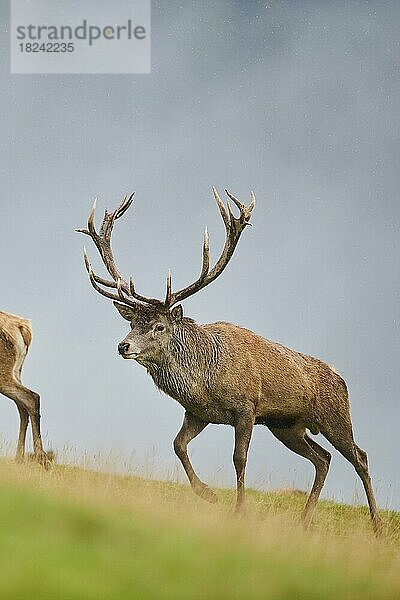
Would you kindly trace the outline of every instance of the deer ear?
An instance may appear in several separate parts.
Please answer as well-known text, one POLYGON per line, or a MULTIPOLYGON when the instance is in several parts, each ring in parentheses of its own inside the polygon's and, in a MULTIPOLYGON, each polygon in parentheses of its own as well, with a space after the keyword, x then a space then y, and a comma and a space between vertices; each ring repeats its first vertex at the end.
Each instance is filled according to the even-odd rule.
POLYGON ((182 321, 183 317, 183 310, 182 305, 178 305, 171 309, 171 315, 173 319, 176 323, 180 323, 182 321))
POLYGON ((135 309, 114 301, 113 303, 116 308, 120 314, 123 318, 130 322, 133 320, 136 315, 135 309))

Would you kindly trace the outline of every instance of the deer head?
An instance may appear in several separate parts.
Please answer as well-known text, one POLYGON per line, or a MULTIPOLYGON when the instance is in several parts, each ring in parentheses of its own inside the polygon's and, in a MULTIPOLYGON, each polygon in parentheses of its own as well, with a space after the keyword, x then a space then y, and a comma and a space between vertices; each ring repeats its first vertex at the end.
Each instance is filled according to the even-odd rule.
POLYGON ((118 351, 124 358, 133 359, 143 363, 160 355, 166 350, 175 331, 181 325, 183 318, 183 309, 179 303, 205 287, 217 278, 225 268, 233 254, 242 232, 249 223, 255 204, 255 196, 251 191, 251 203, 247 206, 243 204, 229 192, 225 190, 228 196, 239 210, 239 216, 235 218, 229 201, 226 209, 214 186, 213 189, 214 196, 226 230, 225 244, 218 260, 210 270, 209 241, 207 230, 205 230, 202 255, 202 268, 199 276, 194 282, 178 291, 173 292, 170 271, 167 277, 165 298, 161 300, 141 295, 136 291, 133 278, 126 280, 115 264, 111 244, 111 238, 114 224, 129 208, 133 202, 134 194, 124 197, 120 205, 110 214, 106 209, 99 233, 94 224, 96 201, 95 201, 88 217, 87 229, 77 229, 77 231, 89 236, 93 241, 112 280, 101 278, 94 273, 85 250, 84 251, 84 260, 91 284, 98 293, 114 301, 115 306, 123 318, 131 323, 131 332, 118 346, 118 351))
POLYGON ((160 364, 171 349, 171 342, 181 324, 183 317, 182 305, 178 305, 166 311, 160 309, 154 306, 141 306, 134 308, 126 306, 117 302, 113 302, 122 317, 130 322, 131 330, 127 336, 118 345, 118 352, 125 359, 134 359, 138 362, 145 365, 149 363, 160 364))

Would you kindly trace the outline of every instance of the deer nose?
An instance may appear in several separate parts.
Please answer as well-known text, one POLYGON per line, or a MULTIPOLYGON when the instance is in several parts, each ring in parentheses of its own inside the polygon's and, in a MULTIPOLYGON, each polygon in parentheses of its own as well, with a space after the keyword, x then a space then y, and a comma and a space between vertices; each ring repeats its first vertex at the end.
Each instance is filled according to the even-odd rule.
POLYGON ((118 344, 118 352, 120 355, 124 355, 129 348, 129 344, 130 343, 122 342, 118 344))

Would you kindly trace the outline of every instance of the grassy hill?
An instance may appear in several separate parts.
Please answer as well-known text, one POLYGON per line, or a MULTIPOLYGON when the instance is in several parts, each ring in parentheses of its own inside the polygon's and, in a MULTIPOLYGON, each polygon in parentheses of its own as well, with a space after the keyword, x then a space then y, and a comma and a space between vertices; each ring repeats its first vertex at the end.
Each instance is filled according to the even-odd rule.
POLYGON ((9 600, 16 598, 48 599, 215 599, 302 598, 307 599, 400 598, 400 514, 385 512, 386 540, 378 541, 373 537, 367 509, 321 501, 313 529, 305 534, 296 523, 305 499, 294 494, 263 493, 249 490, 246 515, 239 518, 232 514, 234 492, 219 489, 219 505, 210 505, 197 498, 187 486, 102 473, 57 464, 48 472, 33 464, 18 466, 3 458, 0 463, 0 597, 9 600))

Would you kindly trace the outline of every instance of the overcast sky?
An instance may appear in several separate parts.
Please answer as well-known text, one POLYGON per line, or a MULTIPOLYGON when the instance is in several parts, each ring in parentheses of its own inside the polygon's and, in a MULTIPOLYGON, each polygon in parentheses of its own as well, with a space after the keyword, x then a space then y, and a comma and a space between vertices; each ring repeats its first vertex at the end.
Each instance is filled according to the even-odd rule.
MULTIPOLYGON (((42 394, 42 428, 48 444, 61 452, 67 446, 75 456, 113 453, 118 467, 133 454, 133 466, 146 465, 156 473, 176 477, 172 440, 181 425, 183 410, 173 399, 159 393, 142 367, 117 357, 116 346, 129 330, 110 302, 91 289, 83 267, 82 250, 84 242, 94 265, 101 271, 94 248, 73 229, 84 226, 94 197, 98 196, 99 218, 105 206, 112 209, 124 193, 136 190, 136 203, 116 227, 114 245, 118 262, 127 275, 134 274, 139 290, 150 295, 163 295, 168 267, 178 288, 193 280, 200 270, 203 227, 209 227, 212 256, 217 258, 225 234, 210 187, 227 188, 247 203, 252 188, 258 197, 252 227, 245 231, 231 265, 213 285, 184 303, 184 312, 202 323, 224 319, 247 327, 264 336, 332 363, 348 382, 356 440, 368 453, 379 504, 400 507, 399 446, 400 401, 399 292, 400 210, 399 195, 399 111, 400 7, 399 2, 287 2, 209 1, 197 2, 152 2, 152 74, 145 75, 9 75, 8 2, 1 2, 1 161, 1 309, 32 318, 35 337, 24 369, 24 383, 42 394)), ((248 463, 248 484, 264 487, 294 484, 304 489, 312 483, 313 466, 281 445, 265 427, 255 428, 248 463)), ((191 445, 192 460, 201 478, 212 483, 233 484, 232 428, 211 425, 191 445)), ((357 477, 350 465, 335 451, 323 496, 366 501, 357 477)), ((15 406, 5 397, 0 404, 1 436, 15 443, 19 423, 15 406)))

